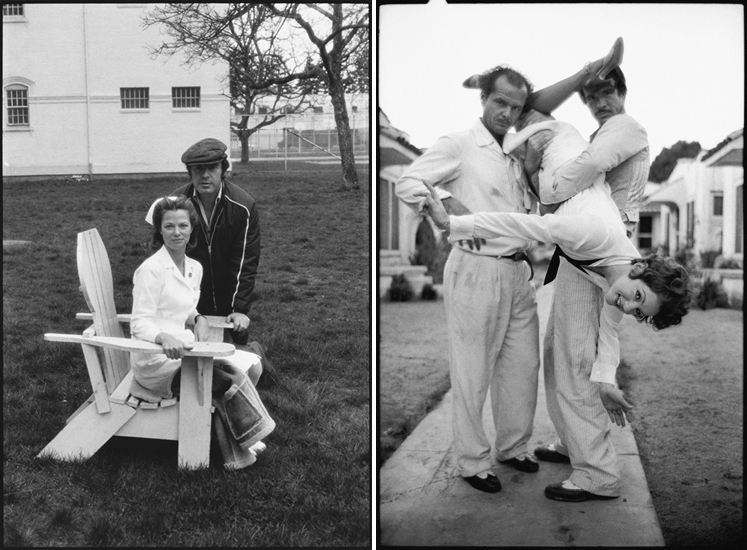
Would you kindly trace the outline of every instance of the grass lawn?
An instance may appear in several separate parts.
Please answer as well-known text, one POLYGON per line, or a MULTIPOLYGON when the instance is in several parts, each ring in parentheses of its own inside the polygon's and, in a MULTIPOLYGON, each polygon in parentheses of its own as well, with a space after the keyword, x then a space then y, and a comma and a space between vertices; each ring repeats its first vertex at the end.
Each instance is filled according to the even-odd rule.
POLYGON ((133 270, 148 256, 149 228, 143 218, 151 202, 185 182, 186 176, 148 180, 130 178, 89 183, 31 182, 3 184, 3 237, 32 243, 3 249, 3 328, 4 546, 367 546, 371 544, 370 216, 367 167, 358 170, 363 191, 340 192, 341 175, 338 171, 258 172, 249 165, 230 178, 256 198, 261 215, 262 247, 255 301, 251 312, 250 339, 264 343, 278 376, 261 378, 258 389, 278 428, 265 440, 268 448, 255 465, 236 473, 222 470, 214 453, 209 469, 190 473, 177 470, 177 443, 115 437, 86 463, 63 463, 33 458, 62 429, 65 419, 92 393, 80 346, 44 342, 44 332, 81 333, 86 324, 75 320, 75 312, 87 310, 78 282, 75 254, 76 233, 96 226, 107 248, 114 276, 117 311, 130 312, 133 270))
POLYGON ((729 309, 700 310, 695 308, 685 317, 681 325, 657 332, 630 319, 621 323, 620 340, 623 363, 618 372, 620 383, 635 405, 635 416, 632 425, 652 498, 667 546, 742 546, 743 539, 743 312, 729 309))

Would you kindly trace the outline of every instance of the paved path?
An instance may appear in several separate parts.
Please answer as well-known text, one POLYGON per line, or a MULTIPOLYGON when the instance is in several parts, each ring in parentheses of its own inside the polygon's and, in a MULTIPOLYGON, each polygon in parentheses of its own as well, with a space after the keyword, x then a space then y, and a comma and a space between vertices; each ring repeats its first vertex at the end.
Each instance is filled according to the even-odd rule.
MULTIPOLYGON (((544 486, 567 479, 570 473, 570 465, 540 462, 540 472, 533 474, 522 473, 500 464, 494 470, 504 487, 498 494, 486 494, 473 489, 458 476, 451 449, 451 390, 439 406, 428 415, 383 466, 379 474, 379 541, 381 545, 410 546, 663 546, 664 542, 630 425, 612 428, 613 440, 618 453, 623 478, 621 497, 615 500, 568 503, 553 501, 543 495, 544 486)), ((554 430, 547 414, 542 374, 540 370, 538 405, 530 449, 554 441, 554 430)), ((542 339, 551 303, 553 284, 540 289, 537 295, 542 339)), ((487 406, 483 420, 489 440, 495 435, 487 406)), ((443 316, 432 316, 428 323, 443 323, 443 316)), ((433 346, 442 346, 445 354, 447 343, 434 341, 433 346)))

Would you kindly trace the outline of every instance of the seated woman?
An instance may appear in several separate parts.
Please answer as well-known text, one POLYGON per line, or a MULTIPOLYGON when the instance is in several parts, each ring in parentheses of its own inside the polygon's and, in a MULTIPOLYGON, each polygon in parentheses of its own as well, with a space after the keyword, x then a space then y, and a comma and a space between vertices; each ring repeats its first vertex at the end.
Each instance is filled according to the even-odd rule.
MULTIPOLYGON (((199 299, 202 270, 200 263, 186 256, 186 250, 193 241, 192 230, 197 227, 198 217, 190 200, 183 196, 161 198, 155 205, 152 218, 153 230, 151 248, 158 250, 140 265, 134 274, 133 305, 131 323, 131 337, 162 345, 164 354, 131 353, 133 379, 130 391, 133 396, 152 402, 170 398, 179 390, 179 372, 184 351, 192 348, 195 341, 205 341, 208 335, 208 321, 195 310, 199 299), (184 326, 188 323, 194 325, 194 333, 184 326)), ((236 351, 232 356, 215 359, 213 378, 213 402, 219 415, 213 415, 213 425, 227 468, 238 469, 254 464, 257 453, 265 449, 262 439, 274 430, 275 424, 263 405, 255 386, 262 372, 261 357, 250 352, 236 351)))
MULTIPOLYGON (((449 240, 453 242, 477 238, 520 237, 558 245, 545 282, 550 282, 559 261, 559 256, 563 256, 606 292, 601 318, 596 361, 592 369, 591 380, 600 383, 601 400, 610 399, 618 403, 625 399, 615 385, 615 374, 619 361, 618 327, 623 314, 633 314, 639 322, 647 322, 656 330, 679 324, 689 308, 690 295, 688 274, 684 268, 669 258, 653 255, 643 258, 628 238, 617 207, 612 199, 609 186, 601 172, 592 185, 560 204, 555 213, 542 216, 528 214, 491 212, 457 216, 448 215, 435 189, 425 181, 428 190, 421 193, 425 200, 424 206, 438 228, 450 232, 449 240)), ((577 158, 589 145, 571 125, 537 115, 531 119, 529 125, 513 137, 504 140, 504 152, 522 145, 535 131, 553 130, 553 136, 543 154, 539 179, 539 195, 551 193, 555 182, 553 177, 558 168, 577 158)))

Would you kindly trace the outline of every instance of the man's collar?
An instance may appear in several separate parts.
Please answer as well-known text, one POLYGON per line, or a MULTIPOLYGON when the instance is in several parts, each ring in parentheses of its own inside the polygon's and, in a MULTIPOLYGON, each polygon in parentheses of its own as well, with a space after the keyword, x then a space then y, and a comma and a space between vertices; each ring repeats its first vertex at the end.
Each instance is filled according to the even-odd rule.
MULTIPOLYGON (((225 180, 222 180, 218 192, 216 196, 215 205, 219 202, 223 195, 223 191, 225 186, 225 180)), ((198 196, 195 186, 191 183, 192 189, 191 198, 194 198, 198 196)))
POLYGON ((495 134, 485 125, 481 118, 479 118, 474 125, 473 130, 475 133, 476 141, 478 146, 487 146, 492 143, 496 143, 500 149, 502 140, 499 140, 495 134))

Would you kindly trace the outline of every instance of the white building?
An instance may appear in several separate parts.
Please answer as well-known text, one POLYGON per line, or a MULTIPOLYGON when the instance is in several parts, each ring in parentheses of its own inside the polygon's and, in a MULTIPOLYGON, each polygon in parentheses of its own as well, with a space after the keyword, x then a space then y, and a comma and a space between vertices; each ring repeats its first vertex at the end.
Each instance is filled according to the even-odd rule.
MULTIPOLYGON (((283 155, 306 154, 325 155, 324 151, 339 156, 339 147, 337 129, 332 102, 328 94, 312 96, 309 100, 310 108, 301 113, 288 114, 275 122, 263 127, 249 137, 249 159, 283 155), (287 150, 285 148, 286 128, 292 132, 289 137, 287 150)), ((357 155, 368 154, 370 133, 369 124, 369 94, 361 93, 346 93, 345 98, 354 149, 357 155)), ((245 116, 248 120, 247 127, 252 128, 264 122, 265 118, 277 115, 274 96, 257 100, 256 114, 245 115, 238 111, 234 112, 231 119, 233 123, 239 123, 245 116)), ((239 137, 232 133, 231 157, 237 159, 242 155, 239 137)))
POLYGON ((147 47, 159 45, 162 39, 158 27, 142 28, 142 15, 155 4, 4 4, 3 9, 3 177, 14 176, 180 172, 185 170, 179 159, 183 151, 199 139, 211 137, 230 143, 230 106, 221 79, 228 74, 227 63, 209 63, 190 69, 181 64, 181 56, 152 58, 147 47))
MULTIPOLYGON (((418 296, 424 285, 433 283, 433 278, 425 274, 428 267, 417 265, 412 265, 410 260, 416 252, 416 234, 421 221, 420 216, 404 205, 395 194, 395 183, 413 161, 422 154, 420 150, 411 144, 406 133, 392 126, 388 118, 380 108, 378 112, 379 132, 379 147, 378 151, 379 169, 378 198, 378 216, 379 296, 383 297, 391 284, 393 276, 404 274, 418 296)), ((434 233, 439 240, 442 234, 433 228, 434 233)))
POLYGON ((743 257, 743 166, 742 162, 743 128, 732 133, 719 145, 709 151, 701 151, 697 157, 692 159, 680 158, 667 181, 661 184, 660 188, 645 198, 644 210, 660 209, 659 216, 654 221, 652 245, 654 249, 659 245, 669 248, 670 254, 681 248, 691 248, 696 253, 719 250, 724 257, 741 261, 743 257))

